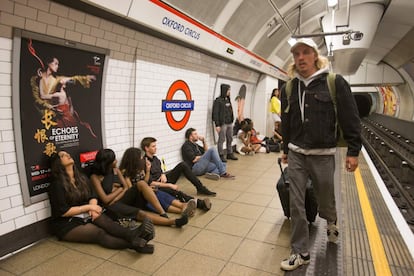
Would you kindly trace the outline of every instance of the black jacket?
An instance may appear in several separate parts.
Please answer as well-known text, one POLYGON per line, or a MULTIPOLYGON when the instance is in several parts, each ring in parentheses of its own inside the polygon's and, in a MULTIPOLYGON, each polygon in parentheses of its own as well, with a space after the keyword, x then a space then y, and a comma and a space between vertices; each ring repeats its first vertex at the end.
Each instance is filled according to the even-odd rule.
POLYGON ((203 155, 205 152, 204 148, 199 145, 195 143, 193 143, 188 140, 187 139, 183 145, 182 145, 181 149, 182 157, 185 163, 189 165, 191 169, 194 164, 193 161, 197 155, 198 156, 203 155))
MULTIPOLYGON (((336 120, 334 106, 331 98, 326 79, 327 73, 322 73, 309 83, 307 87, 300 81, 300 85, 302 93, 306 90, 304 105, 304 122, 302 123, 298 94, 298 85, 299 79, 295 78, 292 84, 292 92, 289 100, 290 104, 289 112, 286 112, 287 100, 285 86, 282 87, 281 92, 282 126, 282 135, 284 142, 284 153, 289 153, 288 144, 291 143, 303 149, 309 149, 332 148, 336 146, 337 142, 337 136, 335 132, 335 126, 336 120)), ((360 121, 358 110, 349 85, 342 76, 336 75, 335 83, 336 87, 336 98, 338 123, 343 132, 343 136, 348 145, 347 156, 358 156, 361 146, 361 139, 360 134, 361 130, 360 121)))
POLYGON ((232 124, 234 119, 233 111, 230 99, 231 98, 227 96, 227 92, 230 87, 229 85, 225 84, 221 84, 221 92, 220 97, 217 97, 214 102, 213 107, 212 115, 212 119, 215 124, 216 127, 221 126, 225 124, 232 124))

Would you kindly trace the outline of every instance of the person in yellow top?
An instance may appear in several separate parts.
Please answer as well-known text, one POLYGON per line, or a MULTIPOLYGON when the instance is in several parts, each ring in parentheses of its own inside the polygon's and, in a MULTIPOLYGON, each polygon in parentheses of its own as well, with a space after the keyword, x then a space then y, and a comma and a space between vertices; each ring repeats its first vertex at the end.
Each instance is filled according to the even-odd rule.
POLYGON ((273 89, 272 94, 270 100, 270 104, 269 108, 271 113, 272 113, 272 117, 274 121, 274 123, 279 122, 281 122, 281 116, 280 118, 281 112, 281 103, 279 98, 280 96, 280 92, 278 88, 274 88, 276 89, 273 89))

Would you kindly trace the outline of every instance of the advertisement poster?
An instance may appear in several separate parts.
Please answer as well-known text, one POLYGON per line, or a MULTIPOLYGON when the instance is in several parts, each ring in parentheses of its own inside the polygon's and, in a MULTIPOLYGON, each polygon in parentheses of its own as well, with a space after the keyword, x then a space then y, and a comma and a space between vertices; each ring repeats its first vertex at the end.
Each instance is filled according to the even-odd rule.
POLYGON ((90 52, 72 47, 68 47, 22 37, 20 48, 19 93, 20 122, 21 130, 22 148, 29 195, 32 197, 47 192, 50 180, 49 157, 60 150, 64 150, 72 155, 73 159, 80 165, 80 154, 95 151, 102 147, 101 107, 102 89, 102 82, 105 54, 90 52))
MULTIPOLYGON (((233 123, 234 125, 237 118, 240 122, 241 121, 246 118, 251 118, 251 112, 250 108, 252 100, 253 95, 254 85, 247 83, 243 83, 238 81, 222 78, 217 78, 215 90, 213 98, 215 99, 220 96, 221 92, 221 84, 225 84, 230 85, 230 99, 233 111, 234 119, 233 123)), ((218 136, 213 123, 213 131, 216 142, 218 140, 218 136)), ((237 135, 237 129, 235 132, 233 135, 237 135)))
POLYGON ((397 94, 396 94, 391 86, 383 86, 378 88, 382 96, 383 100, 383 113, 384 115, 395 116, 397 115, 398 99, 397 94))

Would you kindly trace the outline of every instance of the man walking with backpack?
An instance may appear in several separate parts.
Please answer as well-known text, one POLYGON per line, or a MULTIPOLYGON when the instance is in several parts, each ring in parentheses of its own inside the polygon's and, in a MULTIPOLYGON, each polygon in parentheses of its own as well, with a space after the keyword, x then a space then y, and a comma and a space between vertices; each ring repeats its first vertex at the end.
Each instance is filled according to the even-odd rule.
POLYGON ((287 259, 281 262, 281 269, 286 270, 292 270, 310 262, 309 247, 309 230, 305 210, 305 199, 306 185, 309 177, 312 179, 316 196, 319 206, 319 216, 327 220, 327 233, 329 242, 336 242, 339 234, 334 189, 335 156, 340 129, 347 144, 347 151, 345 161, 346 170, 351 173, 357 168, 359 152, 361 148, 360 125, 358 110, 349 85, 342 76, 330 74, 328 67, 328 60, 319 54, 317 46, 312 39, 305 38, 299 40, 290 48, 295 62, 289 66, 288 74, 292 78, 282 89, 281 98, 283 149, 282 162, 289 163, 291 232, 292 255, 287 259))

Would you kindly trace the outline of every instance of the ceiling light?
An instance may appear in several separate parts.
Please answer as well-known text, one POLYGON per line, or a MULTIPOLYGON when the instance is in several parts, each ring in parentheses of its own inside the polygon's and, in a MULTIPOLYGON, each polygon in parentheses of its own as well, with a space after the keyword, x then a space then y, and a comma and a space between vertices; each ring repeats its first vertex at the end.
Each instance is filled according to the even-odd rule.
POLYGON ((289 38, 288 41, 289 45, 291 46, 296 45, 294 44, 298 41, 294 38, 289 38))
POLYGON ((338 4, 338 0, 327 0, 327 3, 328 7, 333 8, 337 6, 338 4))

